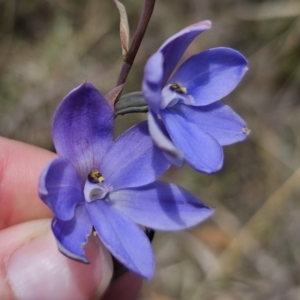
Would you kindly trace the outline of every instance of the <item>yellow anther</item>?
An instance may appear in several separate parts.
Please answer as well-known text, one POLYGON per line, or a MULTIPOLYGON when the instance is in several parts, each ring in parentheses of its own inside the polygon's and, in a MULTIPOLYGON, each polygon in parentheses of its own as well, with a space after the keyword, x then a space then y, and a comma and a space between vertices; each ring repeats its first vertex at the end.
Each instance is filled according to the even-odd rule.
POLYGON ((187 93, 187 89, 186 87, 182 87, 181 85, 177 83, 174 83, 170 85, 170 89, 180 94, 185 94, 187 93))
POLYGON ((92 183, 100 183, 104 181, 105 179, 102 175, 98 170, 94 170, 90 172, 88 176, 88 180, 92 183))

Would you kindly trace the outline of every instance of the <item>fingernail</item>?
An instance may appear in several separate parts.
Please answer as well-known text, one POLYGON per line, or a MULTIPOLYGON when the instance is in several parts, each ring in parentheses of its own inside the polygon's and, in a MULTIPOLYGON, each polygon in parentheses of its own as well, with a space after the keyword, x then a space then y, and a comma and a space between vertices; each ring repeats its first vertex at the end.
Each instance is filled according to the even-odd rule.
POLYGON ((38 237, 16 250, 9 259, 7 266, 8 279, 15 297, 19 300, 46 300, 50 299, 63 300, 67 300, 88 299, 102 294, 109 283, 112 273, 112 264, 110 255, 106 249, 101 245, 97 237, 91 237, 85 249, 88 258, 92 263, 87 265, 74 261, 62 255, 57 249, 56 242, 51 232, 45 235, 38 237))

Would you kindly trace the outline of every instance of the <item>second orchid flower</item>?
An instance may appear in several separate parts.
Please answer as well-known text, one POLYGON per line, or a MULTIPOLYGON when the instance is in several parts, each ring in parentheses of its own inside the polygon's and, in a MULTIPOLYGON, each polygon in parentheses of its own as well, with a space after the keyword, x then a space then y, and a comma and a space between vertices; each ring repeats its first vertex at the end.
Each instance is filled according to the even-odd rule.
POLYGON ((204 21, 185 28, 168 39, 149 59, 145 67, 142 89, 144 97, 149 106, 148 124, 150 133, 155 143, 165 154, 171 163, 180 166, 186 160, 195 170, 211 174, 217 171, 223 166, 223 151, 222 146, 231 144, 245 139, 249 132, 243 119, 228 106, 218 101, 228 95, 238 84, 247 70, 247 61, 244 56, 237 51, 229 48, 213 48, 192 56, 184 62, 172 76, 171 75, 183 54, 192 41, 201 33, 211 27, 210 21, 204 21))

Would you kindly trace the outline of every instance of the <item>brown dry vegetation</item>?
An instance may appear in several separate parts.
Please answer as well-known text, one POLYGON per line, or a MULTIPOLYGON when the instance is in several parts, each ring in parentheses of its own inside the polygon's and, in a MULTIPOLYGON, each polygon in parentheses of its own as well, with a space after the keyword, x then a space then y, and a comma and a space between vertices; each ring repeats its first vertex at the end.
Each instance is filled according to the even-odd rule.
MULTIPOLYGON (((296 0, 181 0, 158 0, 152 19, 126 86, 127 92, 140 89, 144 63, 165 39, 185 26, 204 19, 213 20, 213 28, 198 37, 188 50, 185 57, 205 49, 218 46, 227 46, 239 50, 249 59, 250 69, 237 89, 225 99, 248 123, 251 133, 248 141, 225 148, 225 166, 220 172, 212 176, 198 174, 186 166, 182 169, 172 168, 164 178, 175 182, 190 190, 211 206, 216 208, 216 213, 211 220, 189 231, 174 233, 158 233, 154 243, 157 264, 155 278, 150 282, 145 283, 140 299, 228 300, 235 299, 289 300, 300 299, 300 79, 300 2, 296 0)), ((51 149, 51 119, 56 106, 65 94, 85 80, 89 80, 105 94, 115 85, 122 60, 118 32, 118 12, 111 0, 92 1, 50 0, 0 0, 0 135, 9 137, 51 149)), ((127 7, 132 33, 136 27, 144 1, 122 0, 127 7)), ((142 114, 117 117, 116 135, 146 116, 142 114)))

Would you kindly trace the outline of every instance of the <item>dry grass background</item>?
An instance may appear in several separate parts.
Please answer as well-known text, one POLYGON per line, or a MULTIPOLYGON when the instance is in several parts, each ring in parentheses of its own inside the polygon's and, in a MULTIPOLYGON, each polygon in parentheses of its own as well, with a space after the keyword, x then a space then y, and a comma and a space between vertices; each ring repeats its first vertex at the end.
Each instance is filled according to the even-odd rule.
MULTIPOLYGON (((127 92, 140 89, 144 63, 165 39, 185 26, 204 19, 213 20, 213 28, 199 36, 188 50, 185 56, 213 47, 226 46, 239 50, 249 59, 250 69, 237 89, 224 100, 246 120, 252 131, 248 141, 225 148, 225 166, 218 174, 211 176, 196 173, 187 166, 180 170, 173 168, 164 176, 164 180, 171 180, 195 193, 209 205, 216 208, 216 213, 212 219, 186 232, 170 233, 157 233, 154 244, 157 262, 155 278, 144 284, 140 299, 162 300, 177 299, 229 300, 233 299, 292 300, 300 299, 300 74, 300 0, 283 0, 158 0, 153 16, 126 87, 127 92)), ((88 1, 54 0, 0 0, 0 134, 53 150, 51 139, 51 119, 56 106, 65 94, 85 80, 89 80, 104 93, 114 87, 122 61, 118 33, 118 12, 111 0, 88 1)), ((122 0, 127 8, 132 32, 136 27, 144 1, 122 0)), ((134 123, 146 117, 142 114, 118 117, 116 135, 134 123)))

